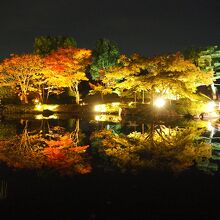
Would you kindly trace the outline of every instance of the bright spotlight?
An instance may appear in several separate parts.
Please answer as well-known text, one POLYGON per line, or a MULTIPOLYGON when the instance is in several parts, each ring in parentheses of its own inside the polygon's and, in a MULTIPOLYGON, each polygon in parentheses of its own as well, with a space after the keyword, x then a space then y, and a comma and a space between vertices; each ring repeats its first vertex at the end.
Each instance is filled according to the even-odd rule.
POLYGON ((154 105, 158 108, 162 108, 165 104, 165 100, 162 98, 158 98, 154 101, 154 105))
POLYGON ((211 112, 214 111, 215 104, 216 103, 212 101, 208 103, 207 106, 207 112, 211 112))
POLYGON ((96 105, 94 108, 95 111, 98 112, 102 109, 101 108, 100 105, 96 105))

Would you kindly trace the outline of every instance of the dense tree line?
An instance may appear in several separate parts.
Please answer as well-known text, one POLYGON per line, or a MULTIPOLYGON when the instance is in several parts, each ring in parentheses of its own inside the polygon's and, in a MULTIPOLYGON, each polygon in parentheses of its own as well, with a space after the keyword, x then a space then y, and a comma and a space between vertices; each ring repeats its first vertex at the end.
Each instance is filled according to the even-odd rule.
POLYGON ((128 56, 121 54, 116 44, 110 40, 104 39, 98 40, 94 50, 82 48, 78 48, 75 39, 68 37, 44 37, 43 36, 35 38, 33 53, 31 54, 12 55, 8 58, 2 60, 0 64, 0 94, 1 98, 5 97, 4 91, 8 89, 17 95, 22 103, 28 103, 31 95, 38 97, 42 103, 52 94, 62 94, 66 88, 75 96, 75 101, 78 105, 80 101, 80 95, 79 86, 82 81, 88 81, 90 86, 90 93, 100 93, 102 96, 108 94, 115 93, 120 96, 129 97, 140 95, 149 98, 152 102, 155 96, 159 95, 169 99, 186 98, 193 100, 198 99, 197 88, 203 85, 208 86, 213 84, 216 65, 210 60, 209 56, 214 59, 217 49, 207 51, 204 55, 204 50, 191 50, 183 54, 179 52, 173 54, 163 55, 152 57, 145 57, 135 54, 128 56))

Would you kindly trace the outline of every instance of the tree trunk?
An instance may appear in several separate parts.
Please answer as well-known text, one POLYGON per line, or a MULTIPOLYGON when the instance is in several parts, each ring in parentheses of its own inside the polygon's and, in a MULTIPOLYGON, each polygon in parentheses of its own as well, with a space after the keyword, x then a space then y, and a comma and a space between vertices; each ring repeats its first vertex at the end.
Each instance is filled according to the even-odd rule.
POLYGON ((104 97, 102 92, 100 93, 101 97, 101 101, 104 102, 104 97))
POLYGON ((26 94, 24 96, 24 100, 25 104, 28 104, 28 98, 26 94))
POLYGON ((50 94, 50 92, 48 88, 46 95, 46 103, 48 103, 48 99, 50 94))
POLYGON ((78 83, 76 83, 75 88, 76 104, 79 104, 80 102, 80 96, 78 88, 78 83))
POLYGON ((26 94, 22 93, 20 97, 20 100, 22 104, 28 104, 28 99, 26 94))
POLYGON ((217 89, 214 84, 215 83, 211 84, 212 94, 213 100, 216 100, 217 98, 217 94, 216 96, 217 92, 217 89))
POLYGON ((135 106, 136 108, 137 96, 136 92, 135 91, 134 98, 135 106))
POLYGON ((76 104, 79 104, 80 102, 80 96, 79 91, 76 91, 76 104))
POLYGON ((142 104, 146 103, 145 102, 145 93, 143 89, 142 94, 142 104))

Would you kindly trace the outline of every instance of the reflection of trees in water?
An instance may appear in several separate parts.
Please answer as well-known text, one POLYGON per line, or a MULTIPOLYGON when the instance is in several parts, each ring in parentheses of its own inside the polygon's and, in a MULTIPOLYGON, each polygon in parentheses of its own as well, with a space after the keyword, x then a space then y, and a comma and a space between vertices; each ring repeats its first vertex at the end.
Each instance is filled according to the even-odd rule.
POLYGON ((10 138, 16 135, 16 127, 11 123, 0 122, 0 139, 5 139, 10 138))
POLYGON ((70 136, 76 147, 77 146, 78 146, 79 141, 79 137, 80 125, 79 119, 76 119, 75 122, 75 127, 74 125, 75 129, 70 133, 70 136))
POLYGON ((3 180, 0 180, 0 200, 6 199, 7 197, 8 192, 8 188, 7 181, 3 180))
POLYGON ((2 141, 0 141, 0 160, 5 162, 8 166, 17 168, 38 169, 48 169, 57 171, 62 174, 69 175, 76 173, 87 173, 91 171, 91 167, 88 161, 88 157, 86 152, 87 146, 78 146, 79 138, 79 122, 76 121, 76 128, 74 129, 74 133, 66 131, 64 127, 58 126, 50 126, 48 122, 49 132, 47 133, 43 133, 36 129, 37 130, 28 131, 28 121, 26 120, 22 122, 24 126, 23 131, 20 135, 18 135, 13 138, 2 141))
POLYGON ((21 135, 19 147, 19 150, 22 152, 26 151, 33 150, 32 145, 28 131, 28 120, 25 120, 24 124, 25 124, 23 131, 21 135))
POLYGON ((115 165, 123 170, 140 169, 146 169, 167 170, 175 172, 179 172, 189 168, 195 164, 207 160, 211 157, 211 145, 200 140, 197 138, 205 131, 197 127, 177 128, 179 127, 169 128, 165 126, 160 126, 156 124, 152 124, 146 133, 137 132, 133 132, 128 135, 124 135, 122 134, 118 135, 109 130, 103 130, 98 132, 94 132, 91 138, 93 147, 96 147, 98 153, 103 157, 115 165))

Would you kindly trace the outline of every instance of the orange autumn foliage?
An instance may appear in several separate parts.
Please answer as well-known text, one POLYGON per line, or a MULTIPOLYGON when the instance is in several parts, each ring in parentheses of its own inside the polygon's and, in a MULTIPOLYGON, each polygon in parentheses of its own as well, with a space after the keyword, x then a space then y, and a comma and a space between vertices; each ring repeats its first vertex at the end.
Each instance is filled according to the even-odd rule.
POLYGON ((49 147, 68 147, 74 144, 73 143, 73 142, 71 138, 67 138, 69 139, 54 140, 51 140, 45 141, 49 147))
POLYGON ((18 137, 10 141, 4 141, 0 142, 0 161, 4 162, 7 166, 12 167, 18 169, 45 169, 52 171, 61 175, 65 175, 84 174, 91 172, 92 169, 88 159, 88 155, 83 153, 89 146, 76 147, 74 151, 72 148, 68 148, 52 147, 50 146, 42 148, 38 148, 34 151, 32 150, 23 152, 19 145, 20 143, 18 137))
POLYGON ((45 74, 47 74, 47 83, 49 87, 55 87, 59 88, 64 87, 68 87, 74 94, 76 98, 76 103, 79 104, 79 91, 78 87, 81 81, 89 80, 88 79, 85 73, 86 69, 91 62, 91 50, 86 49, 74 48, 61 48, 47 56, 44 60, 46 67, 47 71, 45 71, 45 74))
POLYGON ((69 150, 80 153, 80 152, 84 152, 89 146, 89 145, 85 146, 81 146, 69 148, 69 150))
POLYGON ((65 157, 65 156, 61 149, 52 147, 46 147, 48 148, 44 148, 43 153, 43 155, 45 155, 50 159, 64 159, 65 157))

